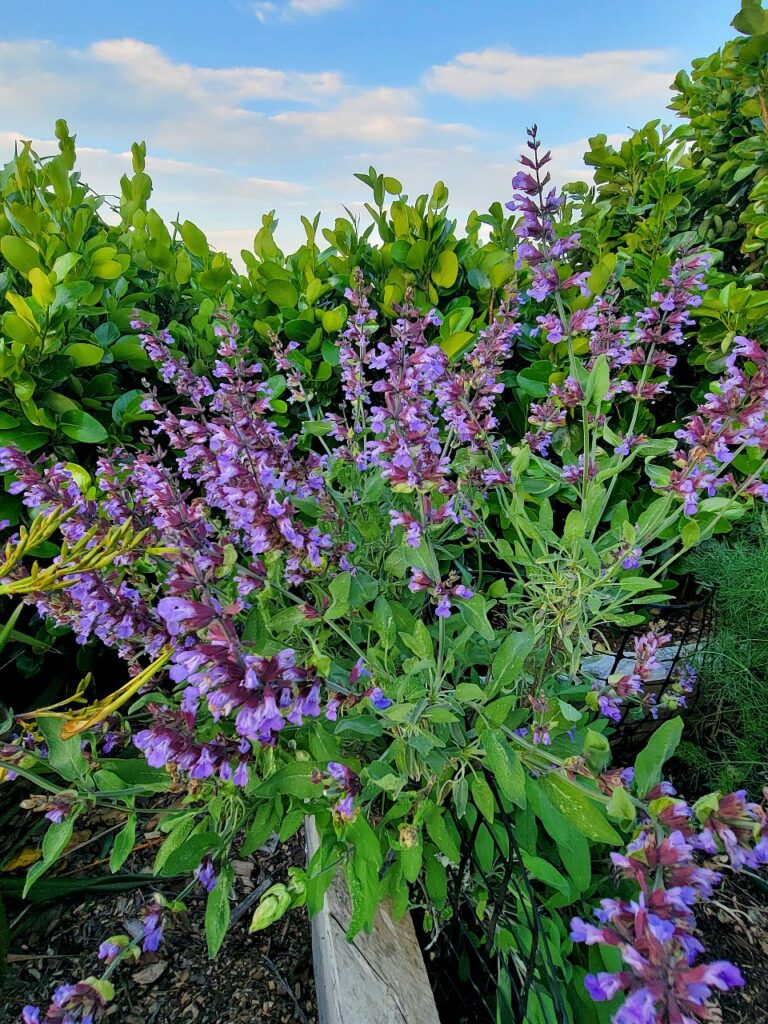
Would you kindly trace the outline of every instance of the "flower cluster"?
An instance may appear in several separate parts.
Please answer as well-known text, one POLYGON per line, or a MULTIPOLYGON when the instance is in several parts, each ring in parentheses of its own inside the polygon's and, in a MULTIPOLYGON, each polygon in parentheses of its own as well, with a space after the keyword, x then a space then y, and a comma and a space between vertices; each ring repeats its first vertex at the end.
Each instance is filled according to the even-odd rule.
POLYGON ((618 949, 625 966, 621 971, 586 975, 585 986, 594 1000, 610 1000, 622 991, 628 995, 613 1018, 614 1024, 650 1024, 711 1020, 709 1001, 713 989, 725 990, 745 984, 737 967, 725 961, 695 964, 704 947, 695 935, 694 907, 702 900, 710 899, 722 875, 696 862, 697 849, 712 854, 725 853, 735 869, 748 865, 754 867, 768 862, 768 815, 762 806, 748 803, 743 792, 705 798, 692 808, 678 798, 669 783, 660 783, 647 795, 655 821, 645 826, 622 854, 610 854, 616 871, 639 888, 635 900, 605 898, 594 912, 598 925, 576 917, 571 921, 571 939, 588 944, 600 943, 618 949))
POLYGON ((577 246, 580 240, 579 232, 557 237, 555 215, 563 201, 554 188, 546 191, 551 179, 549 172, 541 173, 551 159, 551 152, 540 153, 541 146, 536 127, 527 130, 528 139, 527 146, 532 156, 521 155, 520 161, 527 170, 518 172, 512 180, 512 187, 517 190, 512 200, 506 204, 507 209, 523 214, 514 231, 521 240, 517 250, 518 267, 525 261, 532 270, 532 284, 528 291, 530 297, 540 301, 558 292, 584 283, 587 274, 570 275, 561 281, 555 262, 577 246))
POLYGON ((92 1024, 107 1004, 114 996, 114 989, 109 981, 90 977, 76 983, 59 985, 54 991, 51 1002, 42 1018, 40 1008, 29 1005, 24 1007, 22 1013, 22 1024, 92 1024))
POLYGON ((329 762, 324 772, 314 771, 312 775, 312 781, 317 784, 322 784, 324 796, 332 803, 332 812, 340 821, 353 821, 359 812, 359 808, 354 801, 362 789, 358 775, 347 766, 337 762, 329 762))
POLYGON ((337 344, 339 348, 339 362, 341 369, 344 398, 352 405, 355 432, 360 433, 363 428, 364 407, 370 402, 369 390, 371 385, 366 379, 366 367, 372 363, 372 354, 369 348, 370 337, 377 329, 377 312, 371 307, 368 297, 372 288, 365 283, 362 273, 358 268, 354 276, 354 287, 345 289, 345 296, 352 308, 345 330, 340 334, 337 344))
POLYGON ((657 713, 654 694, 644 691, 644 686, 648 681, 659 677, 658 673, 662 667, 658 657, 659 649, 671 641, 671 635, 654 628, 633 639, 634 655, 634 662, 629 672, 618 672, 608 678, 605 683, 596 681, 592 688, 596 696, 597 706, 601 714, 616 722, 621 722, 623 713, 622 705, 627 701, 642 705, 655 717, 657 713))
MULTIPOLYGON (((551 313, 539 317, 538 321, 547 332, 547 340, 554 344, 569 336, 587 336, 590 356, 584 369, 593 369, 598 355, 605 358, 611 375, 606 393, 606 400, 626 393, 638 403, 655 400, 668 392, 670 378, 668 373, 678 361, 669 349, 683 344, 683 329, 693 323, 689 312, 701 303, 703 276, 709 265, 708 254, 693 253, 674 262, 660 290, 653 294, 650 304, 633 317, 619 315, 615 308, 616 297, 597 297, 588 309, 577 309, 566 322, 560 314, 551 313)), ((534 429, 527 434, 526 439, 534 452, 546 456, 555 430, 565 424, 569 413, 585 401, 582 385, 573 372, 560 384, 551 384, 549 398, 543 403, 532 403, 528 421, 534 429)), ((616 448, 616 454, 628 457, 637 439, 628 436, 616 448)), ((578 475, 574 466, 573 477, 578 475)))
POLYGON ((445 580, 433 580, 423 571, 413 568, 408 586, 412 592, 429 591, 436 602, 435 615, 447 619, 451 613, 451 598, 458 598, 466 600, 473 598, 473 591, 465 585, 460 583, 456 574, 452 574, 445 580))
POLYGON ((741 492, 768 500, 768 484, 757 473, 738 486, 731 474, 723 472, 745 448, 768 452, 768 351, 753 340, 738 337, 726 362, 726 372, 696 411, 675 435, 685 446, 671 455, 675 466, 668 484, 658 486, 673 493, 683 501, 685 514, 691 516, 697 511, 702 495, 713 497, 724 484, 736 486, 741 492))
POLYGON ((514 339, 520 335, 521 329, 517 319, 518 311, 516 303, 508 298, 498 309, 491 324, 478 334, 477 343, 464 357, 462 366, 451 373, 446 373, 436 386, 436 398, 446 423, 460 441, 469 443, 472 448, 487 448, 492 434, 498 423, 494 413, 495 402, 505 389, 500 378, 504 362, 509 357, 514 339))

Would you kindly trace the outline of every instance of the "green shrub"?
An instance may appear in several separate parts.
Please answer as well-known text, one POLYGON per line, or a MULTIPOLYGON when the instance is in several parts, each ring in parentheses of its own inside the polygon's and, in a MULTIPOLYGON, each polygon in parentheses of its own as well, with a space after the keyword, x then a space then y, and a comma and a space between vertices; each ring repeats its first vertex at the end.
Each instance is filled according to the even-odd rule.
POLYGON ((714 588, 714 626, 701 661, 697 697, 692 714, 689 741, 680 748, 701 785, 715 785, 723 789, 745 786, 755 794, 768 782, 768 753, 765 748, 768 731, 768 535, 764 518, 756 519, 749 526, 741 529, 732 537, 709 542, 687 557, 687 566, 701 584, 714 588))

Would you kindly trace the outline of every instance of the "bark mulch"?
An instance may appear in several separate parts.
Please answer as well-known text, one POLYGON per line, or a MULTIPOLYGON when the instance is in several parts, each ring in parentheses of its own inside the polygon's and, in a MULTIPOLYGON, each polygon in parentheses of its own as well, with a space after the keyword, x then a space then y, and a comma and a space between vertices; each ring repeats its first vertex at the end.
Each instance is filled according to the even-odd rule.
POLYGON ((739 967, 746 981, 745 987, 720 994, 718 1001, 721 1011, 723 1024, 766 1024, 768 1020, 768 893, 748 876, 739 873, 726 876, 723 882, 715 891, 714 899, 696 909, 701 939, 705 945, 707 961, 729 960, 739 967))
MULTIPOLYGON (((188 912, 174 916, 158 953, 143 954, 138 964, 123 963, 113 977, 117 993, 104 1018, 112 1024, 291 1024, 317 1024, 309 923, 305 911, 293 912, 267 930, 248 936, 247 930, 251 915, 248 894, 254 894, 267 877, 274 882, 286 880, 288 867, 304 862, 303 836, 299 835, 286 845, 260 851, 254 857, 234 862, 236 874, 234 915, 239 907, 247 907, 231 928, 216 960, 209 960, 203 931, 204 898, 187 898, 188 912)), ((152 890, 145 889, 86 901, 32 909, 26 916, 27 928, 11 941, 5 979, 0 992, 0 1024, 19 1024, 21 1007, 28 1002, 46 1008, 55 985, 101 973, 96 954, 99 943, 109 936, 125 931, 124 921, 135 923, 152 890)), ((165 882, 162 887, 169 898, 173 891, 165 882)))

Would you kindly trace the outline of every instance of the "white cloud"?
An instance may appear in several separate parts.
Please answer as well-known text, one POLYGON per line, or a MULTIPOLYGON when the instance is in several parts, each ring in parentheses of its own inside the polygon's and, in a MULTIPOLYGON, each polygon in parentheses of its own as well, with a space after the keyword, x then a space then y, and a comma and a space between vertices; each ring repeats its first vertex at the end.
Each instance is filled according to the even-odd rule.
POLYGON ((357 92, 334 106, 320 111, 290 111, 280 113, 269 118, 272 124, 293 128, 310 137, 327 140, 353 141, 363 144, 382 144, 389 145, 445 132, 471 134, 469 126, 450 124, 435 124, 418 113, 418 102, 413 92, 406 89, 381 87, 357 92))
POLYGON ((588 91, 596 103, 606 100, 642 98, 664 95, 674 75, 674 71, 658 68, 669 59, 669 53, 659 50, 629 50, 599 51, 571 56, 522 55, 503 48, 488 48, 483 50, 460 53, 449 63, 431 67, 424 76, 425 87, 435 93, 445 93, 462 99, 483 100, 498 98, 523 98, 548 92, 588 91))
POLYGON ((91 45, 89 51, 98 61, 111 66, 137 87, 166 95, 172 92, 191 100, 210 102, 216 99, 224 105, 236 105, 245 101, 275 99, 317 103, 340 92, 343 86, 342 76, 335 72, 306 73, 250 66, 242 67, 211 68, 173 62, 156 46, 133 38, 100 41, 91 45))
POLYGON ((329 10, 338 9, 346 5, 349 0, 290 0, 289 7, 298 13, 313 15, 323 13, 329 10))
POLYGON ((249 5, 248 10, 263 24, 278 17, 287 20, 297 17, 304 16, 313 17, 333 10, 337 10, 348 5, 349 0, 287 0, 287 2, 277 3, 272 0, 259 0, 249 5))

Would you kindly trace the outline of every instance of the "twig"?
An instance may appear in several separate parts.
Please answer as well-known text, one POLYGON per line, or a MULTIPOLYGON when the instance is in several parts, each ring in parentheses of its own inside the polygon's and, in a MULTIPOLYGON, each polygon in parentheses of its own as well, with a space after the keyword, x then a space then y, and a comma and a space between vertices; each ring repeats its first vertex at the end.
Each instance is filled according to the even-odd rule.
POLYGON ((231 915, 230 922, 230 927, 236 923, 271 886, 274 880, 266 874, 263 879, 251 893, 236 906, 231 915))
POLYGON ((287 994, 293 1002, 297 1014, 304 1023, 308 1024, 308 1020, 292 989, 272 960, 266 954, 260 953, 261 959, 267 964, 277 980, 282 986, 287 994))

